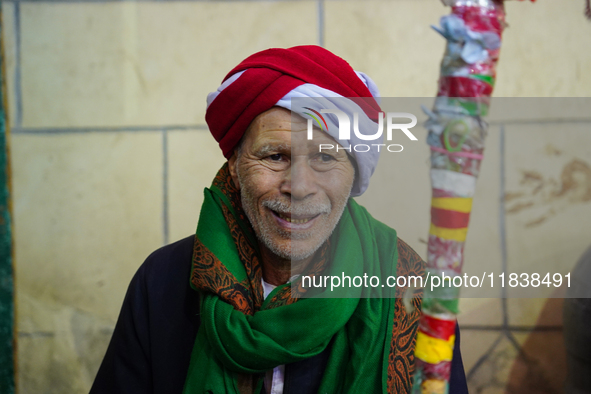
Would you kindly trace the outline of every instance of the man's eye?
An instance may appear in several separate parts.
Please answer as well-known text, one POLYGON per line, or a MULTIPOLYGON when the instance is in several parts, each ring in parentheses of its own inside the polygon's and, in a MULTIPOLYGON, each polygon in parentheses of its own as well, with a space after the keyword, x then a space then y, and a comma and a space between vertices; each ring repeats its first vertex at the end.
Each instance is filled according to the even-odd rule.
POLYGON ((321 160, 324 162, 328 162, 336 159, 332 156, 328 154, 323 154, 325 153, 321 154, 321 160))
POLYGON ((282 155, 280 154, 274 154, 269 156, 269 159, 273 161, 278 161, 282 159, 282 155))

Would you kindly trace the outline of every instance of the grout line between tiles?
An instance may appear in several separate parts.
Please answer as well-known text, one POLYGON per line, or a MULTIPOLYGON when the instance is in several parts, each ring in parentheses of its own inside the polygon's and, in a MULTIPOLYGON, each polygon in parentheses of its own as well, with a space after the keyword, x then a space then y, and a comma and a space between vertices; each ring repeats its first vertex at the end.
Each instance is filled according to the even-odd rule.
POLYGON ((132 126, 110 127, 74 127, 52 128, 42 128, 14 127, 11 129, 11 133, 16 134, 64 134, 79 133, 102 132, 162 132, 162 130, 173 131, 209 131, 207 125, 195 124, 197 125, 176 125, 154 126, 132 126))
POLYGON ((169 243, 169 214, 168 191, 168 132, 165 128, 162 131, 162 140, 163 174, 162 172, 163 180, 163 204, 162 208, 163 232, 163 244, 166 245, 169 243))

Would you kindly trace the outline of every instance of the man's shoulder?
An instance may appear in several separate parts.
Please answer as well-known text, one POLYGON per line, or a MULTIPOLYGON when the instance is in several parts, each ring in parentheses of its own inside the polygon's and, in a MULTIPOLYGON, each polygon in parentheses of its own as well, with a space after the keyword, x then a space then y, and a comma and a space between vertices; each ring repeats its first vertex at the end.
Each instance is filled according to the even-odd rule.
POLYGON ((185 238, 170 244, 164 246, 151 253, 137 271, 134 281, 143 283, 151 289, 165 287, 169 285, 173 286, 179 283, 188 282, 190 276, 194 239, 194 234, 185 238))
POLYGON ((189 329, 193 321, 193 317, 198 311, 199 306, 198 299, 198 293, 191 288, 190 283, 194 239, 193 235, 162 247, 151 253, 138 270, 130 285, 128 292, 132 298, 132 304, 135 309, 149 309, 148 317, 152 316, 157 319, 149 323, 157 330, 162 330, 166 331, 170 328, 164 328, 160 326, 160 321, 167 321, 168 326, 174 327, 181 326, 181 331, 189 329))
POLYGON ((138 270, 130 284, 108 349, 90 393, 157 393, 182 392, 192 349, 200 322, 198 293, 190 288, 189 282, 194 236, 191 236, 162 247, 150 254, 138 270))
POLYGON ((195 235, 192 235, 159 248, 150 254, 146 259, 144 263, 147 269, 159 269, 163 266, 168 266, 171 264, 178 264, 179 260, 186 262, 186 256, 191 260, 195 235))

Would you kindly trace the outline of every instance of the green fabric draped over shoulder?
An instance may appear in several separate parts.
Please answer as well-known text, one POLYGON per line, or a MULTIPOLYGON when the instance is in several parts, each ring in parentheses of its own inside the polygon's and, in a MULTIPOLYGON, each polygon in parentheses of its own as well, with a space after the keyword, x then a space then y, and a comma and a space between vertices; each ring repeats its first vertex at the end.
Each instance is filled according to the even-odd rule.
POLYGON ((395 276, 398 257, 396 232, 375 219, 351 198, 336 228, 317 259, 321 261, 309 275, 355 276, 380 277, 380 285, 376 287, 341 287, 331 292, 330 286, 309 298, 303 297, 301 276, 293 282, 279 286, 263 301, 260 257, 255 235, 241 208, 238 191, 233 187, 225 165, 217 175, 211 188, 206 189, 197 230, 190 285, 200 293, 201 324, 192 352, 184 393, 260 393, 263 373, 277 366, 302 360, 318 354, 331 344, 329 360, 321 382, 320 393, 388 393, 388 375, 393 369, 388 366, 392 363, 393 325, 395 314, 395 290, 382 285, 388 276, 395 276))

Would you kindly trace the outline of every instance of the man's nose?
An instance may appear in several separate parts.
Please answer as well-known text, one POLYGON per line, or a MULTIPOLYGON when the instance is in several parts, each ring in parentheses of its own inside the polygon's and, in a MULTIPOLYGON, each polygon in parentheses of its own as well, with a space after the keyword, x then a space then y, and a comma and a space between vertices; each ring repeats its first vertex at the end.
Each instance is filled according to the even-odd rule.
POLYGON ((293 160, 288 171, 286 182, 283 183, 282 188, 282 192, 290 195, 291 198, 298 200, 302 200, 308 197, 312 196, 318 192, 317 172, 311 167, 306 159, 301 158, 293 160))

